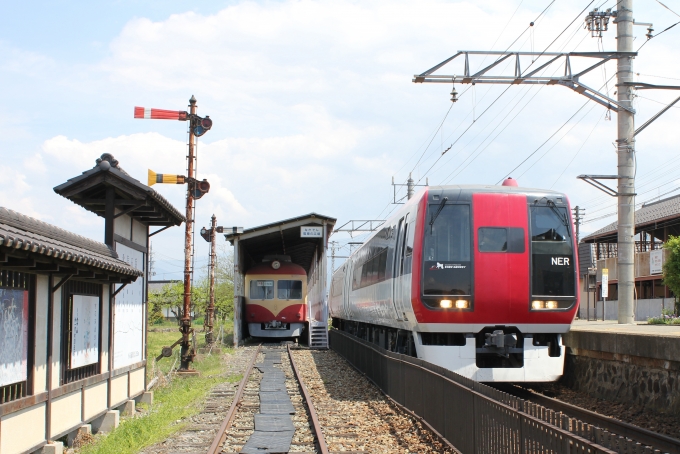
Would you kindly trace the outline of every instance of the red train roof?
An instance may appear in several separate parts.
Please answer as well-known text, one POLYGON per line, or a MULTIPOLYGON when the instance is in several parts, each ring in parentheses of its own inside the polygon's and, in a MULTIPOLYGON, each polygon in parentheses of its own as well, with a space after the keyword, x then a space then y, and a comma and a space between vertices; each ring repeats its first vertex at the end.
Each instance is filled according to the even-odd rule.
POLYGON ((306 271, 302 266, 289 262, 280 262, 280 266, 277 270, 271 266, 272 262, 266 262, 257 265, 249 269, 246 273, 246 275, 263 275, 267 274, 284 275, 301 275, 306 276, 306 271))

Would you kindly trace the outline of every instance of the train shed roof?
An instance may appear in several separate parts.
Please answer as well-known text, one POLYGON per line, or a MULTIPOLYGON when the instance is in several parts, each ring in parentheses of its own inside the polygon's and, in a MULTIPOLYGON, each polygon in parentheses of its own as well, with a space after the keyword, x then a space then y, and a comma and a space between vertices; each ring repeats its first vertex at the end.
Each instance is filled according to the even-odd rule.
POLYGON ((225 238, 233 245, 237 237, 239 241, 239 246, 244 256, 245 272, 249 268, 262 262, 263 258, 268 255, 287 255, 291 257, 291 262, 302 266, 308 274, 311 269, 315 253, 318 249, 319 257, 325 248, 329 237, 337 219, 315 213, 308 214, 256 227, 245 229, 241 234, 233 233, 225 234, 225 238), (302 237, 301 228, 306 226, 311 227, 325 226, 326 231, 324 237, 302 237))

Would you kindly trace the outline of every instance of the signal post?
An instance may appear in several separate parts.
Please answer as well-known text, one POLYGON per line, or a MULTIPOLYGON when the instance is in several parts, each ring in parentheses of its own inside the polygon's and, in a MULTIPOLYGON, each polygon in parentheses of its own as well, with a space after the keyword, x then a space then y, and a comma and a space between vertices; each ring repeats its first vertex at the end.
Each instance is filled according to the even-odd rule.
POLYGON ((142 119, 155 119, 189 121, 189 139, 187 161, 187 175, 158 174, 149 169, 148 182, 150 186, 156 183, 179 184, 187 184, 186 203, 186 224, 184 250, 185 254, 184 265, 184 283, 183 310, 180 330, 182 337, 170 347, 164 347, 163 352, 159 358, 172 355, 172 348, 179 344, 181 355, 179 373, 198 373, 189 367, 195 356, 195 352, 191 345, 191 335, 193 331, 191 324, 191 299, 192 267, 192 249, 194 214, 194 199, 199 199, 210 190, 210 186, 207 180, 198 181, 196 177, 195 164, 196 157, 195 152, 196 139, 212 128, 212 121, 208 116, 201 118, 196 113, 196 98, 192 95, 189 104, 190 112, 135 107, 134 117, 142 119))
MULTIPOLYGON (((190 335, 193 330, 191 327, 191 312, 192 250, 192 238, 194 218, 194 197, 192 184, 187 184, 186 209, 185 243, 184 250, 185 254, 184 263, 184 286, 183 315, 181 321, 181 328, 182 338, 180 354, 180 367, 178 371, 185 373, 190 372, 190 363, 194 361, 195 351, 191 348, 190 335)), ((189 128, 189 134, 187 176, 190 178, 195 178, 195 169, 194 165, 195 157, 195 137, 193 128, 189 128)), ((192 95, 190 102, 190 115, 196 115, 196 98, 192 95)))

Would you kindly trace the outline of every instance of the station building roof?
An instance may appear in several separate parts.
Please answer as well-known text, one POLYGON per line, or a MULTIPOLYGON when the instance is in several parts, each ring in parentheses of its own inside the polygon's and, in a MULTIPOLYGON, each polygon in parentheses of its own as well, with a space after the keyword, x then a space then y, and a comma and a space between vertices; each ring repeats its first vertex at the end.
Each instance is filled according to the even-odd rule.
POLYGON ((312 267, 315 251, 321 254, 327 245, 323 243, 323 238, 301 238, 300 227, 307 226, 321 226, 326 225, 326 233, 325 238, 327 242, 337 219, 315 213, 304 215, 252 228, 246 229, 241 234, 231 233, 224 234, 226 238, 233 246, 235 238, 239 238, 239 245, 245 253, 244 261, 245 265, 244 271, 253 266, 262 262, 263 258, 268 255, 287 255, 291 257, 291 262, 302 266, 308 274, 312 267))
POLYGON ((152 188, 133 178, 120 167, 118 162, 110 153, 104 153, 97 159, 94 167, 54 188, 55 192, 101 217, 105 217, 106 197, 106 188, 115 187, 115 206, 134 219, 148 225, 155 226, 177 226, 186 220, 184 215, 178 210, 166 199, 152 188))
POLYGON ((105 244, 70 232, 53 225, 5 208, 0 207, 0 268, 28 272, 53 272, 57 274, 71 274, 78 277, 113 283, 130 282, 143 275, 142 271, 132 267, 120 259, 115 251, 105 244))
MULTIPOLYGON (((644 204, 635 213, 635 232, 638 233, 642 231, 649 233, 655 237, 665 241, 670 234, 675 235, 680 234, 680 195, 644 204)), ((618 222, 614 222, 583 238, 580 242, 591 243, 617 243, 618 222)))

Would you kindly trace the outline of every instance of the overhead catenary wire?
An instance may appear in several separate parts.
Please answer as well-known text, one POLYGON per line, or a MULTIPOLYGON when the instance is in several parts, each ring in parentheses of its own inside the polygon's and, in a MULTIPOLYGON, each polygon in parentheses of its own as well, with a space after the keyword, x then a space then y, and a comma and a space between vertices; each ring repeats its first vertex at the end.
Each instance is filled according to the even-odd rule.
MULTIPOLYGON (((513 106, 500 122, 473 151, 469 156, 444 179, 446 183, 447 183, 464 171, 470 165, 504 132, 510 124, 512 124, 521 113, 531 102, 546 85, 540 85, 538 89, 529 100, 513 117, 510 121, 506 123, 502 130, 487 143, 481 151, 475 155, 474 154, 479 148, 503 123, 512 112, 513 109, 518 106, 521 101, 535 85, 532 85, 522 96, 522 97, 515 106, 513 106), (472 160, 468 161, 472 156, 472 160), (461 168, 464 163, 465 165, 461 168)), ((569 40, 562 46, 562 51, 576 35, 580 29, 578 27, 569 40)), ((577 44, 577 48, 589 34, 586 32, 583 39, 577 44)), ((561 69, 559 68, 555 72, 561 69)))
MULTIPOLYGON (((583 13, 595 0, 591 0, 586 6, 557 36, 528 66, 524 71, 525 72, 556 42, 574 23, 578 19, 580 18, 583 13)), ((480 115, 478 119, 482 117, 513 85, 509 85, 480 115)), ((441 154, 435 161, 426 172, 422 175, 418 181, 419 182, 433 169, 445 154, 441 154)), ((468 130, 474 125, 475 121, 473 121, 454 142, 449 149, 453 147, 468 130)), ((508 48, 512 46, 517 40, 517 38, 508 48)), ((553 1, 544 11, 552 5, 553 1)))
MULTIPOLYGON (((495 184, 500 184, 504 180, 531 158, 534 155, 547 143, 579 113, 590 102, 589 98, 569 119, 556 130, 537 148, 531 153, 519 164, 509 172, 500 180, 495 184)), ((610 80, 616 76, 616 74, 610 78, 610 80)), ((603 85, 600 89, 602 89, 603 85)))

